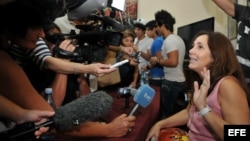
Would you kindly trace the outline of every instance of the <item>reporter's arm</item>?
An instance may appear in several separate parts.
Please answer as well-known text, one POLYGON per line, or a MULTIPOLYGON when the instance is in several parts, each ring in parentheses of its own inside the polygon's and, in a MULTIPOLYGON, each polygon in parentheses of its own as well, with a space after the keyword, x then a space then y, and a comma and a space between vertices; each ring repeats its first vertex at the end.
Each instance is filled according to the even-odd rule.
POLYGON ((14 103, 8 99, 1 95, 0 96, 0 117, 9 119, 9 120, 14 122, 17 123, 22 123, 23 118, 22 120, 20 117, 22 117, 24 112, 24 109, 23 109, 19 106, 14 103))
POLYGON ((132 47, 127 47, 121 46, 123 45, 117 46, 109 45, 108 48, 113 51, 120 52, 122 52, 126 54, 130 55, 134 53, 134 48, 132 47))
MULTIPOLYGON (((47 120, 46 119, 54 115, 54 112, 48 111, 31 110, 27 110, 22 108, 6 98, 4 96, 0 95, 0 117, 8 119, 18 124, 21 124, 27 122, 37 122, 38 124, 43 122, 47 120)), ((49 130, 49 128, 47 127, 42 127, 35 131, 35 133, 34 133, 37 138, 41 135, 49 130)))
POLYGON ((65 74, 61 74, 57 73, 55 76, 55 77, 51 85, 51 87, 53 90, 53 96, 54 100, 55 108, 59 108, 62 104, 64 100, 66 94, 67 84, 68 76, 65 74))
POLYGON ((135 124, 135 116, 127 116, 126 114, 122 114, 109 123, 92 122, 89 122, 82 124, 79 126, 73 129, 68 132, 62 132, 63 134, 76 136, 77 137, 121 137, 127 134, 128 130, 128 129, 132 128, 135 124))
POLYGON ((113 51, 117 52, 121 51, 121 46, 119 46, 109 45, 108 48, 109 49, 113 51))
POLYGON ((52 107, 46 102, 43 98, 33 87, 25 74, 18 64, 6 53, 4 51, 0 51, 0 59, 1 63, 0 76, 0 93, 4 96, 23 108, 28 109, 46 110, 53 111, 52 107))
POLYGON ((56 71, 57 73, 72 74, 86 73, 95 75, 100 76, 105 74, 108 73, 112 72, 116 70, 115 68, 113 69, 109 69, 110 65, 110 64, 93 63, 91 64, 86 65, 84 64, 72 62, 68 62, 60 59, 58 58, 52 57, 48 57, 45 61, 44 67, 48 69, 50 69, 56 71))
POLYGON ((26 122, 37 121, 42 120, 43 116, 44 118, 52 116, 54 113, 55 112, 45 111, 31 110, 27 110, 22 108, 5 97, 1 95, 0 96, 0 117, 8 119, 11 121, 16 122, 14 123, 21 124, 26 122))
MULTIPOLYGON (((102 75, 106 73, 109 73, 115 70, 116 69, 109 69, 110 64, 103 64, 97 63, 93 65, 94 64, 85 65, 80 63, 65 61, 66 60, 60 58, 52 57, 47 45, 46 44, 44 40, 41 39, 37 41, 37 46, 29 55, 32 60, 38 65, 42 68, 52 70, 58 73, 69 74, 88 73, 96 75, 102 75)), ((60 47, 60 48, 68 51, 72 51, 76 48, 75 47, 71 42, 71 40, 65 40, 61 42, 60 47)))

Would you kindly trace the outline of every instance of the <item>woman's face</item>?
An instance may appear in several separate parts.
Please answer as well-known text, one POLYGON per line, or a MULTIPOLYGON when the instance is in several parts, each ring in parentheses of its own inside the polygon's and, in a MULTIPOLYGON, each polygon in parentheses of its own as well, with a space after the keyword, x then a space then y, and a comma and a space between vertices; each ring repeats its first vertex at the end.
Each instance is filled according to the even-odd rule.
POLYGON ((200 73, 204 67, 209 68, 211 64, 212 64, 214 59, 213 60, 211 52, 207 43, 208 41, 208 36, 206 35, 201 35, 196 38, 193 44, 193 46, 189 51, 189 55, 190 59, 189 66, 190 69, 195 71, 200 74, 200 73))
POLYGON ((39 38, 44 38, 45 36, 45 34, 43 28, 29 28, 27 31, 27 33, 25 37, 16 39, 15 41, 14 39, 14 43, 21 47, 28 48, 28 49, 32 49, 36 47, 36 42, 37 42, 39 38))
POLYGON ((133 45, 134 40, 133 37, 129 36, 128 36, 122 39, 122 45, 125 47, 132 47, 133 45))

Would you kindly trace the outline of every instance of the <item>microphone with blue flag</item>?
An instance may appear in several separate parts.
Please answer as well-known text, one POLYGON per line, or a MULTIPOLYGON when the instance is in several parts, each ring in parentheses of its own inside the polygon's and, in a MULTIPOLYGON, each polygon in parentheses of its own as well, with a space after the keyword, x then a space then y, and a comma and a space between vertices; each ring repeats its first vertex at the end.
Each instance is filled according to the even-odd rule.
POLYGON ((144 108, 145 108, 151 103, 154 98, 155 94, 155 90, 148 85, 149 84, 145 84, 141 86, 141 88, 140 86, 136 92, 135 91, 134 97, 133 99, 136 104, 133 108, 132 110, 129 114, 129 116, 131 115, 135 115, 134 114, 137 110, 139 107, 140 106, 144 108))

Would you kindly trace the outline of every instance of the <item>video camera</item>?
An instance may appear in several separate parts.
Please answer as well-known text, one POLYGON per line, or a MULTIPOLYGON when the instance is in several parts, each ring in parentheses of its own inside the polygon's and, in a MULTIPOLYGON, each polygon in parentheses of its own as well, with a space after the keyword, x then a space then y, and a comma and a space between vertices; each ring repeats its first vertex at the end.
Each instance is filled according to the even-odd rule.
POLYGON ((101 12, 104 8, 111 7, 109 8, 124 7, 125 9, 125 1, 121 2, 116 0, 86 0, 78 1, 75 0, 71 1, 66 1, 65 5, 68 10, 68 19, 73 21, 74 20, 84 19, 83 25, 76 25, 75 27, 81 30, 81 32, 77 34, 73 29, 70 33, 64 34, 52 34, 50 33, 46 34, 46 39, 52 43, 56 43, 56 47, 54 49, 54 53, 57 57, 70 59, 71 61, 78 62, 86 62, 86 61, 90 62, 94 61, 95 62, 103 61, 106 55, 107 51, 107 46, 111 45, 114 46, 120 46, 123 35, 121 32, 127 28, 127 27, 116 20, 110 17, 106 16, 102 16, 101 12), (73 39, 76 44, 77 48, 74 52, 70 52, 59 48, 59 44, 66 39, 73 39))
POLYGON ((86 20, 86 23, 92 23, 90 24, 78 25, 77 28, 83 30, 78 34, 77 35, 73 29, 69 34, 56 34, 50 33, 46 34, 46 39, 51 42, 56 44, 56 46, 53 53, 58 57, 61 58, 70 59, 71 61, 78 62, 86 62, 84 61, 92 62, 92 61, 96 62, 103 61, 106 55, 107 51, 107 46, 111 45, 114 46, 120 46, 120 45, 123 35, 120 31, 124 30, 124 26, 119 23, 119 22, 114 20, 109 17, 94 15, 89 15, 86 20), (59 48, 59 44, 66 39, 73 39, 77 42, 76 46, 77 46, 74 52, 70 52, 59 48))

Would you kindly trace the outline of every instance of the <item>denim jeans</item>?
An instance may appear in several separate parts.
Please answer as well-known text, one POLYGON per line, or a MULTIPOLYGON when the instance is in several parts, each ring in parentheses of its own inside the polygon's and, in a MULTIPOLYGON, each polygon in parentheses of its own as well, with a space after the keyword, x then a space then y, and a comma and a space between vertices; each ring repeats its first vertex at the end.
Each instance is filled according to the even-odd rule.
POLYGON ((174 106, 175 108, 175 103, 179 95, 179 94, 183 94, 185 90, 185 82, 181 82, 169 81, 164 79, 162 82, 161 88, 160 91, 160 119, 162 119, 170 116, 174 114, 175 113, 174 106))

